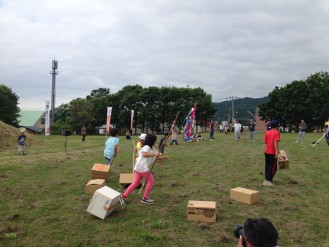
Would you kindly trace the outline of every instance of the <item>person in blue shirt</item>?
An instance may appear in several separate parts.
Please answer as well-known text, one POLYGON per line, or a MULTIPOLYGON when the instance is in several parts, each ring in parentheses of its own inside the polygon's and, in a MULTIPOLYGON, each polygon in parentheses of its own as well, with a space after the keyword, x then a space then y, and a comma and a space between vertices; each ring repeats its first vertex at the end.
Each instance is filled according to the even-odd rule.
POLYGON ((113 160, 116 155, 117 155, 119 143, 119 137, 118 139, 119 133, 119 129, 115 128, 111 128, 113 129, 110 129, 110 138, 108 138, 107 142, 106 140, 104 152, 105 162, 108 165, 112 165, 113 160))
POLYGON ((254 120, 250 120, 250 122, 248 126, 249 130, 249 142, 254 141, 255 133, 255 125, 253 121, 254 120))

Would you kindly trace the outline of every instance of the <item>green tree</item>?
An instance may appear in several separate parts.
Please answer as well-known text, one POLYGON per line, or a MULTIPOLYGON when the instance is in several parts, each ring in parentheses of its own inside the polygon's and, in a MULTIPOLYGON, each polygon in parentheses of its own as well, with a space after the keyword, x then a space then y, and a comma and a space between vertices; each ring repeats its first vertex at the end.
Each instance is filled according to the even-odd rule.
POLYGON ((92 103, 93 107, 93 114, 94 120, 91 124, 92 127, 95 128, 99 129, 100 126, 105 124, 107 115, 106 117, 107 112, 108 102, 111 96, 110 91, 110 89, 106 88, 100 88, 92 91, 91 94, 86 97, 86 99, 92 103))
POLYGON ((94 127, 93 129, 92 123, 94 122, 93 111, 93 105, 91 101, 85 99, 79 98, 75 99, 70 102, 70 108, 69 113, 67 119, 68 123, 72 126, 73 130, 77 131, 77 133, 81 133, 80 132, 81 127, 85 125, 88 130, 92 132, 94 132, 94 127))
POLYGON ((329 92, 329 76, 327 72, 319 72, 309 77, 305 80, 294 81, 283 87, 275 87, 273 91, 268 94, 269 99, 268 102, 259 106, 259 112, 263 119, 267 120, 274 119, 278 119, 283 125, 288 124, 298 124, 303 118, 308 125, 309 126, 314 126, 323 125, 324 120, 328 119, 329 102, 328 98, 329 92))
POLYGON ((60 120, 65 123, 67 122, 67 117, 70 109, 69 104, 61 104, 60 106, 56 107, 55 112, 55 119, 56 117, 55 121, 59 121, 60 120))
POLYGON ((19 125, 17 118, 21 115, 19 115, 20 108, 18 107, 18 103, 19 97, 8 87, 2 84, 0 84, 0 97, 1 101, 0 108, 0 120, 7 124, 12 125, 18 127, 19 125))

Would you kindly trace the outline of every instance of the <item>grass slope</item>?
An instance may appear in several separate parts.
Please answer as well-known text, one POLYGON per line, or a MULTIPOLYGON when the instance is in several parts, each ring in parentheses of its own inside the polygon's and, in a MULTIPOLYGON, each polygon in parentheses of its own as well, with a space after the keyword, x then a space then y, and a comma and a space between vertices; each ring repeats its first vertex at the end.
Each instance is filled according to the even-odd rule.
MULTIPOLYGON (((275 187, 263 187, 264 156, 263 152, 262 133, 257 133, 255 142, 249 143, 245 134, 239 142, 234 141, 233 135, 216 134, 215 140, 195 143, 185 143, 181 141, 179 146, 166 147, 165 152, 171 159, 154 168, 155 184, 151 195, 156 203, 152 205, 141 204, 138 189, 130 195, 126 209, 119 207, 106 220, 101 220, 86 212, 91 197, 85 194, 84 186, 91 178, 91 168, 94 163, 103 163, 104 136, 87 136, 87 142, 81 142, 81 136, 69 136, 67 140, 67 152, 64 151, 65 136, 49 136, 44 146, 27 146, 27 156, 16 156, 16 150, 0 150, 0 163, 1 200, 0 209, 0 246, 236 246, 237 241, 233 235, 233 229, 236 224, 241 224, 249 217, 267 217, 273 222, 279 233, 279 246, 329 246, 329 239, 327 233, 329 228, 328 191, 329 186, 328 147, 323 141, 315 147, 310 146, 311 142, 320 138, 319 134, 307 133, 304 145, 295 143, 297 134, 282 134, 280 145, 286 152, 290 161, 290 170, 279 170, 274 179, 275 187), (217 223, 188 222, 186 218, 187 204, 189 200, 204 200, 217 201, 217 223), (260 191, 261 197, 259 205, 246 205, 229 200, 229 189, 239 186, 260 191)), ((133 143, 121 137, 119 154, 114 163, 110 180, 106 185, 123 193, 123 189, 118 183, 120 173, 131 173, 133 143)), ((39 136, 39 142, 44 141, 44 137, 39 136)))

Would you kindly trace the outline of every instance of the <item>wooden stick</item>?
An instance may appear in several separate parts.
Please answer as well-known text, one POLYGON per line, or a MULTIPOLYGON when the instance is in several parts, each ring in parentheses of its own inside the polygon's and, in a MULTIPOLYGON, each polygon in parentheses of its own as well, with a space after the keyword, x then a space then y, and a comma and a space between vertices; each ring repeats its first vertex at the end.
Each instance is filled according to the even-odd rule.
MULTIPOLYGON (((249 111, 247 111, 250 115, 254 117, 255 121, 256 121, 256 116, 254 115, 249 111)), ((262 125, 260 122, 261 129, 262 128, 266 133, 266 130, 262 125)))
POLYGON ((133 139, 133 147, 134 145, 133 152, 133 166, 132 164, 133 168, 133 172, 134 172, 135 158, 135 146, 136 148, 135 143, 133 139))
POLYGON ((321 138, 316 141, 312 147, 314 147, 317 143, 318 145, 318 143, 321 139, 325 137, 325 136, 324 134, 321 138))
MULTIPOLYGON (((168 136, 167 136, 163 142, 161 147, 160 150, 164 147, 163 146, 168 139, 172 131, 172 130, 176 124, 177 118, 178 120, 179 113, 180 112, 178 112, 174 121, 172 125, 168 136)), ((157 160, 156 158, 152 165, 150 171, 150 172, 146 178, 140 189, 138 194, 141 194, 141 192, 143 189, 148 179, 149 175, 150 175, 153 168, 157 160)))

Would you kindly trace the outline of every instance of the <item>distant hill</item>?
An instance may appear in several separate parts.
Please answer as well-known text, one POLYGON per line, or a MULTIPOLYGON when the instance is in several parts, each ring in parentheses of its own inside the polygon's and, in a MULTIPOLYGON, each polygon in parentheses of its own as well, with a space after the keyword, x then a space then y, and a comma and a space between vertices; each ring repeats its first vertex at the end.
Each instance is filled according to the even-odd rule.
MULTIPOLYGON (((247 112, 249 111, 253 114, 255 114, 255 110, 258 105, 265 103, 268 101, 268 96, 261 98, 250 98, 248 97, 234 100, 234 106, 235 118, 239 120, 244 120, 251 119, 251 115, 247 112)), ((215 120, 223 121, 227 121, 231 116, 231 112, 232 102, 230 101, 224 101, 219 103, 217 102, 213 102, 214 105, 217 110, 213 118, 215 120)))

